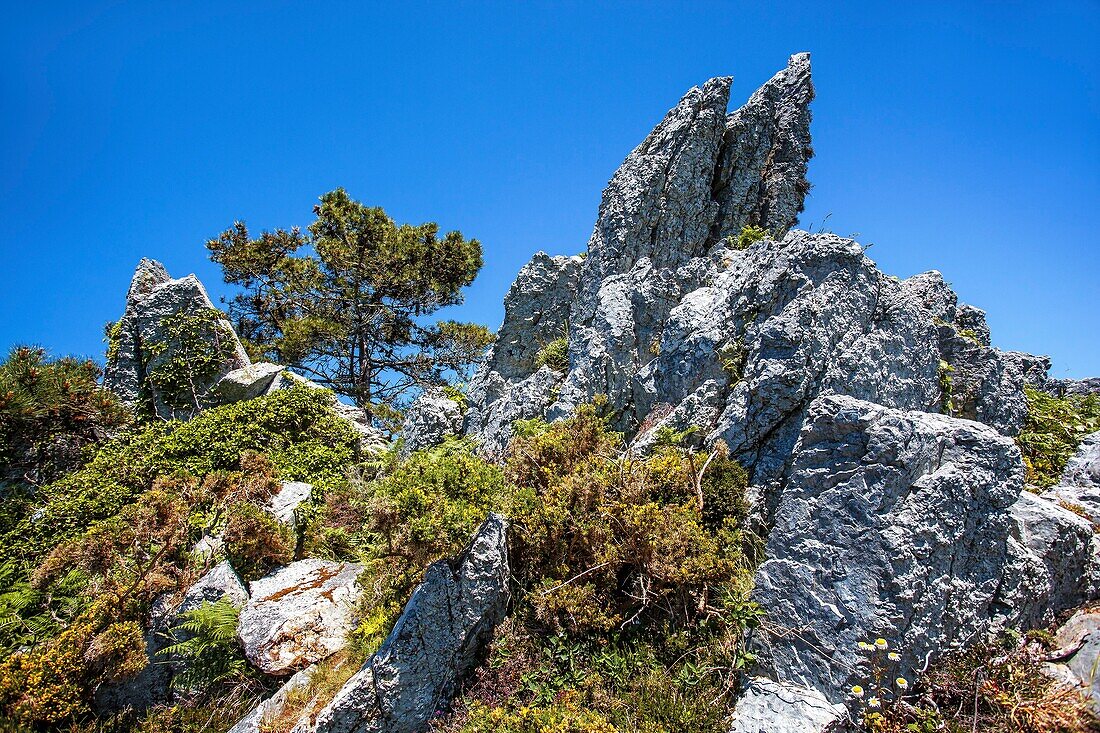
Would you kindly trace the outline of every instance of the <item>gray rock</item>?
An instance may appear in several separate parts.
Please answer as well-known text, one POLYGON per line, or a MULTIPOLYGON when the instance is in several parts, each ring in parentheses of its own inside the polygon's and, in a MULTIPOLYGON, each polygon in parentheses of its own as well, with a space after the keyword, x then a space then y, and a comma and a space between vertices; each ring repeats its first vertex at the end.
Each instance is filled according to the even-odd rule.
POLYGON ((1019 496, 1024 477, 1019 452, 1013 442, 981 424, 923 412, 894 410, 842 396, 822 396, 812 404, 795 452, 794 462, 767 545, 767 559, 756 572, 754 596, 774 623, 794 632, 768 639, 761 657, 774 678, 819 690, 832 702, 843 702, 848 688, 860 680, 858 641, 884 636, 901 655, 900 675, 914 677, 926 657, 965 643, 992 627, 1005 561, 1010 508, 1019 496))
POLYGON ((249 661, 260 670, 271 675, 285 674, 320 661, 345 646, 347 634, 354 628, 355 605, 362 592, 355 581, 363 567, 355 564, 309 559, 295 562, 251 583, 251 597, 241 613, 237 633, 249 661))
POLYGON ((1095 525, 1100 525, 1100 432, 1089 435, 1081 443, 1077 452, 1066 465, 1058 485, 1044 493, 1044 497, 1068 507, 1084 515, 1095 525))
POLYGON ((759 676, 749 680, 735 706, 730 733, 823 733, 834 723, 847 717, 847 709, 842 705, 831 703, 818 691, 787 683, 779 683, 759 676))
MULTIPOLYGON (((952 413, 986 422, 1008 436, 1017 433, 1027 410, 1022 386, 1042 359, 998 351, 959 333, 985 322, 979 310, 962 305, 937 271, 900 281, 881 273, 856 242, 833 235, 791 231, 808 186, 804 176, 809 153, 809 103, 813 96, 808 55, 798 54, 742 108, 726 116, 730 80, 721 77, 690 91, 624 162, 605 190, 586 260, 536 256, 521 272, 508 296, 501 336, 470 386, 466 430, 495 455, 505 449, 515 419, 564 417, 599 394, 608 396, 614 426, 633 437, 641 428, 696 426, 706 442, 722 439, 747 468, 765 501, 760 513, 767 529, 808 406, 819 394, 843 394, 901 409, 952 413), (547 327, 568 323, 569 367, 566 375, 534 367, 534 356, 547 327), (739 251, 728 238, 749 223, 762 226, 773 235, 739 251), (941 361, 953 370, 951 395, 942 390, 941 361)), ((638 434, 636 448, 643 450, 649 438, 638 434)))
POLYGON ((173 596, 165 595, 156 600, 151 610, 149 627, 145 635, 145 646, 149 664, 133 678, 100 686, 95 692, 95 708, 99 715, 110 715, 128 708, 139 712, 172 699, 172 681, 179 668, 179 660, 164 659, 163 650, 171 644, 186 640, 190 635, 179 627, 184 614, 200 607, 206 602, 213 603, 225 598, 239 609, 248 601, 248 592, 228 562, 222 562, 206 573, 188 589, 178 601, 173 596))
POLYGON ((311 484, 303 482, 282 482, 280 489, 269 501, 268 509, 273 516, 281 522, 297 529, 297 511, 300 504, 310 498, 313 488, 311 484))
POLYGON ((416 733, 425 729, 432 715, 449 703, 459 681, 473 668, 498 623, 503 619, 509 599, 509 570, 506 539, 507 520, 492 513, 475 535, 468 548, 454 561, 439 561, 428 568, 392 632, 377 653, 342 687, 331 703, 311 720, 300 721, 294 733, 365 733, 372 730, 388 733, 416 733))
POLYGON ((295 673, 277 690, 268 698, 259 703, 256 707, 233 726, 228 733, 265 733, 282 712, 291 693, 305 689, 318 669, 316 665, 312 665, 295 673))
POLYGON ((439 444, 448 436, 459 434, 463 427, 463 413, 459 404, 438 389, 430 389, 425 391, 415 400, 406 413, 402 431, 402 452, 404 456, 415 451, 433 447, 439 444))
POLYGON ((972 336, 980 346, 991 346, 991 334, 986 319, 986 312, 971 305, 962 305, 957 309, 955 323, 961 333, 972 336))
POLYGON ((261 362, 243 367, 230 372, 220 379, 215 388, 217 399, 221 402, 227 404, 256 398, 268 393, 272 385, 285 368, 280 365, 265 362, 261 362))
POLYGON ((1036 628, 1048 626, 1059 614, 1096 596, 1089 579, 1093 557, 1094 528, 1089 521, 1057 504, 1025 491, 1011 507, 1006 564, 997 600, 1005 625, 1015 628, 1036 628))
POLYGON ((170 399, 149 382, 149 375, 178 356, 180 344, 165 331, 172 320, 216 310, 204 288, 194 275, 172 280, 159 262, 143 259, 136 270, 128 293, 125 313, 113 331, 103 384, 129 404, 136 406, 148 405, 162 418, 188 418, 211 403, 215 384, 231 371, 249 365, 250 361, 229 322, 223 318, 215 319, 205 327, 210 349, 217 359, 214 369, 195 383, 186 396, 175 395, 170 399))
POLYGON ((1100 614, 1094 611, 1082 610, 1077 612, 1059 628, 1055 635, 1055 643, 1059 649, 1048 656, 1059 660, 1050 671, 1055 678, 1078 687, 1089 701, 1094 712, 1100 715, 1100 630, 1100 614))
POLYGON ((1090 395, 1100 395, 1100 377, 1093 377, 1084 379, 1050 379, 1041 386, 1044 390, 1056 397, 1063 398, 1070 396, 1084 397, 1090 395))

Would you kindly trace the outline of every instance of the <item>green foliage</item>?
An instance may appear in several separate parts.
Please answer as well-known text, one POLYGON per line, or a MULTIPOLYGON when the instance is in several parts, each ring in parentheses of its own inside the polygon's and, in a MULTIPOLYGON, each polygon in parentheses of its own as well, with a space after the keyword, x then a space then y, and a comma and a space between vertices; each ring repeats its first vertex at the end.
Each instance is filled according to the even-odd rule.
POLYGON ((745 225, 736 236, 730 236, 727 241, 732 248, 738 250, 745 250, 755 242, 763 240, 769 236, 769 232, 763 228, 752 225, 745 225))
POLYGON ((186 422, 173 421, 149 424, 106 443, 86 466, 42 489, 36 518, 25 517, 3 539, 0 558, 16 556, 34 560, 59 541, 73 536, 97 520, 115 516, 121 508, 152 486, 155 478, 183 472, 199 477, 215 471, 238 470, 242 457, 252 451, 266 453, 281 479, 325 483, 341 479, 343 467, 355 460, 359 441, 354 429, 330 410, 334 396, 326 391, 297 386, 273 394, 208 410, 186 422))
POLYGON ((1028 415, 1023 429, 1016 440, 1022 452, 1029 482, 1042 489, 1057 484, 1068 462, 1086 436, 1100 430, 1100 395, 1055 397, 1025 385, 1024 389, 1028 405, 1028 415))
POLYGON ((83 449, 104 440, 110 432, 127 423, 128 415, 116 398, 98 385, 99 369, 92 361, 65 357, 51 360, 42 348, 14 347, 0 367, 0 479, 46 483, 79 465, 83 449))
POLYGON ((209 393, 219 372, 235 352, 232 331, 219 310, 208 308, 193 313, 179 314, 161 320, 162 339, 145 345, 148 367, 147 379, 167 406, 176 410, 200 410, 209 405, 209 393))
POLYGON ((166 647, 159 653, 164 659, 178 665, 172 682, 173 686, 184 691, 203 691, 209 696, 220 687, 240 682, 254 674, 251 669, 236 638, 239 610, 227 599, 223 598, 216 602, 205 602, 199 607, 183 614, 183 623, 173 630, 173 635, 184 639, 166 647))
POLYGON ((955 414, 955 409, 953 389, 953 379, 952 375, 955 370, 949 363, 941 359, 938 365, 938 374, 941 397, 941 409, 943 413, 949 416, 955 414))
POLYGON ((264 576, 272 569, 289 563, 294 559, 295 537, 292 529, 255 504, 238 503, 229 507, 223 533, 226 555, 233 567, 244 580, 254 580, 264 576))
POLYGON ((729 378, 731 384, 737 384, 744 376, 744 371, 747 361, 747 351, 741 338, 728 343, 719 349, 717 353, 722 368, 729 378))
POLYGON ((546 365, 558 372, 566 372, 569 367, 569 346, 568 337, 564 335, 545 344, 537 353, 535 361, 536 369, 546 365))
POLYGON ((483 326, 453 322, 425 325, 422 317, 463 301, 462 288, 471 284, 483 263, 479 241, 466 239, 457 230, 440 237, 437 224, 398 225, 382 210, 353 201, 342 188, 323 195, 314 210, 316 218, 305 234, 297 228, 264 233, 254 240, 241 222, 206 244, 213 260, 222 266, 225 281, 243 288, 230 307, 239 334, 272 361, 300 367, 314 379, 365 407, 396 406, 417 387, 443 383, 448 372, 462 377, 493 337, 483 326))

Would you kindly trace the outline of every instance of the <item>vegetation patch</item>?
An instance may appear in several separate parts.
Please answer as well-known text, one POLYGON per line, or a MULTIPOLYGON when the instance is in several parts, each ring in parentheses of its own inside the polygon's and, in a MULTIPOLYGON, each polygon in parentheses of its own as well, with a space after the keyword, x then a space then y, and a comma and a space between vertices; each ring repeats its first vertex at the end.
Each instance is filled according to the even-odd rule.
POLYGON ((1064 398, 1058 398, 1025 385, 1024 389, 1028 405, 1028 415, 1022 431, 1016 439, 1023 455, 1029 484, 1042 488, 1046 488, 1057 484, 1069 460, 1075 454, 1082 440, 1090 434, 1100 430, 1100 396, 1094 395, 1080 396, 1071 395, 1064 398))
POLYGON ((536 369, 546 365, 556 372, 567 372, 569 367, 569 345, 568 336, 564 335, 545 344, 537 353, 535 361, 536 369))
POLYGON ((1081 733, 1100 729, 1100 724, 1079 692, 1054 680, 1042 670, 1049 647, 1049 634, 1032 632, 1025 636, 1012 632, 995 641, 976 645, 965 651, 951 654, 930 667, 909 693, 890 700, 884 699, 878 707, 862 704, 863 729, 877 733, 932 733, 939 730, 954 733, 1000 733, 1007 730, 1025 733, 1081 733))

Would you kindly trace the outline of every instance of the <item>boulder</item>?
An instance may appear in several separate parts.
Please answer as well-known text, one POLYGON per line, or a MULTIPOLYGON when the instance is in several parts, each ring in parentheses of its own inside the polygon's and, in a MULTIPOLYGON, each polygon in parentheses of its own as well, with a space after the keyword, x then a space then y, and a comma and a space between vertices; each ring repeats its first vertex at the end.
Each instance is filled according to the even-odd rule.
POLYGON ((749 680, 735 706, 730 733, 823 733, 834 723, 847 717, 847 709, 842 705, 830 703, 819 691, 792 684, 776 682, 762 677, 756 677, 749 680))
POLYGON ((162 264, 144 258, 136 269, 127 297, 126 308, 121 320, 111 328, 104 385, 130 405, 143 407, 147 405, 161 418, 188 418, 213 402, 215 385, 230 372, 249 365, 250 361, 231 325, 215 308, 202 285, 194 275, 172 280, 162 264), (195 349, 204 349, 208 362, 196 367, 188 377, 190 383, 166 392, 163 384, 158 384, 154 376, 182 359, 195 364, 195 349), (186 338, 175 331, 180 324, 186 324, 186 338), (197 339, 197 344, 186 344, 187 339, 197 339))
POLYGON ((253 399, 268 393, 275 381, 285 369, 283 366, 265 362, 260 362, 237 369, 230 372, 220 379, 215 388, 218 400, 223 403, 230 403, 253 399))
POLYGON ((298 524, 297 511, 300 504, 310 498, 313 488, 311 484, 303 482, 282 482, 280 489, 270 500, 267 509, 279 521, 296 529, 298 524))
POLYGON ((429 389, 420 394, 407 411, 401 433, 403 439, 402 454, 406 455, 419 450, 433 447, 442 442, 446 437, 460 433, 463 426, 463 414, 460 404, 438 389, 429 389))
POLYGON ((347 634, 354 628, 356 603, 362 592, 355 582, 363 566, 350 563, 337 563, 314 559, 296 561, 250 584, 251 597, 241 613, 237 633, 249 661, 260 670, 271 675, 286 674, 322 660, 345 646, 347 634))
POLYGON ((1093 570, 1094 527, 1088 520, 1057 504, 1025 491, 1011 507, 1006 562, 1003 582, 997 599, 1005 625, 1024 629, 1047 627, 1062 612, 1094 598, 1096 590, 1090 577, 1093 570))
POLYGON ((979 423, 924 412, 896 410, 844 396, 825 395, 813 402, 797 445, 789 481, 784 488, 763 563, 756 572, 753 595, 776 627, 791 631, 764 639, 760 657, 773 678, 818 690, 833 703, 843 702, 851 685, 862 682, 857 641, 885 637, 901 656, 899 675, 915 678, 927 657, 961 645, 992 627, 1006 558, 1010 511, 1023 486, 1023 466, 1015 443, 979 423))
POLYGON ((1079 688, 1088 700, 1094 712, 1100 716, 1100 613, 1093 610, 1079 610, 1056 631, 1054 642, 1058 649, 1048 656, 1055 661, 1047 670, 1054 678, 1079 688))
POLYGON ((448 705, 462 678, 471 671, 505 613, 509 598, 509 570, 507 550, 507 520, 492 513, 459 558, 430 565, 387 640, 314 719, 300 721, 294 733, 366 733, 373 730, 389 733, 417 733, 424 730, 435 713, 448 705))

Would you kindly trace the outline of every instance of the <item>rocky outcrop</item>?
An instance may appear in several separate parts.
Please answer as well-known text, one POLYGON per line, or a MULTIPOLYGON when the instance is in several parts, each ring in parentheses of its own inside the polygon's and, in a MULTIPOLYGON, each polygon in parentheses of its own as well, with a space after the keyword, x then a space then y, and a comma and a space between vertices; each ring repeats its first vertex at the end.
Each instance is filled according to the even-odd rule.
POLYGON ((231 371, 219 380, 215 387, 216 399, 224 404, 253 399, 269 393, 285 369, 283 366, 266 362, 260 362, 231 371))
POLYGON ((768 638, 763 657, 775 678, 816 689, 834 703, 844 701, 848 687, 859 681, 857 641, 885 637, 901 655, 902 675, 914 677, 927 657, 972 640, 993 625, 1005 562, 1010 509, 1019 496, 1024 477, 1019 453, 1012 441, 977 423, 924 412, 896 410, 842 396, 822 396, 812 404, 795 452, 795 459, 767 545, 765 562, 757 569, 753 598, 768 610, 769 618, 789 632, 768 638))
POLYGON ((251 597, 241 613, 237 632, 247 658, 258 669, 270 675, 286 674, 322 660, 345 646, 347 634, 354 628, 354 606, 361 592, 356 583, 361 565, 306 559, 294 563, 250 584, 251 597))
POLYGON ((808 406, 820 394, 844 394, 901 409, 946 412, 985 421, 1007 436, 1018 431, 1027 407, 1022 388, 1025 372, 1039 364, 989 347, 983 312, 962 305, 937 271, 900 281, 881 273, 856 242, 833 235, 791 231, 809 186, 804 176, 810 152, 808 104, 813 97, 808 54, 798 54, 742 108, 726 116, 730 79, 716 78, 689 92, 618 169, 605 192, 586 258, 550 258, 540 252, 521 272, 507 298, 502 337, 470 384, 466 432, 480 440, 490 455, 503 451, 516 418, 561 417, 597 395, 607 395, 617 428, 633 435, 643 428, 695 426, 700 440, 724 440, 764 494, 765 524, 778 496, 808 406), (568 323, 569 363, 564 373, 535 365, 537 349, 568 323), (734 238, 746 224, 762 227, 770 236, 745 248, 734 238))
POLYGON ((132 679, 103 685, 96 690, 95 703, 97 712, 102 715, 112 714, 127 708, 139 711, 170 700, 172 696, 172 680, 179 668, 179 660, 165 659, 163 652, 170 644, 185 641, 190 635, 183 629, 179 628, 185 614, 199 608, 205 603, 216 603, 224 598, 239 609, 248 602, 248 591, 228 562, 222 562, 207 572, 180 597, 162 596, 153 605, 150 615, 150 623, 145 635, 145 646, 149 664, 132 679))
POLYGON ((314 719, 300 721, 294 733, 417 733, 425 729, 431 717, 449 703, 459 681, 471 670, 507 609, 509 572, 507 549, 507 520, 493 513, 476 533, 467 549, 454 561, 440 561, 429 567, 387 640, 314 719))
POLYGON ((423 392, 407 410, 401 434, 403 439, 401 450, 403 455, 438 445, 448 436, 459 434, 462 430, 463 422, 463 414, 460 405, 440 390, 430 389, 423 392))
POLYGON ((214 386, 227 374, 250 364, 250 360, 228 321, 216 310, 202 285, 194 275, 172 280, 159 262, 143 258, 135 273, 127 297, 125 314, 108 332, 109 348, 103 384, 133 406, 149 406, 161 418, 187 418, 212 403, 214 386), (185 379, 174 374, 175 366, 186 372, 185 379))
POLYGON ((749 680, 736 704, 730 729, 730 733, 824 733, 831 725, 847 717, 847 709, 842 705, 831 703, 820 692, 793 684, 776 682, 763 677, 756 677, 749 680))

